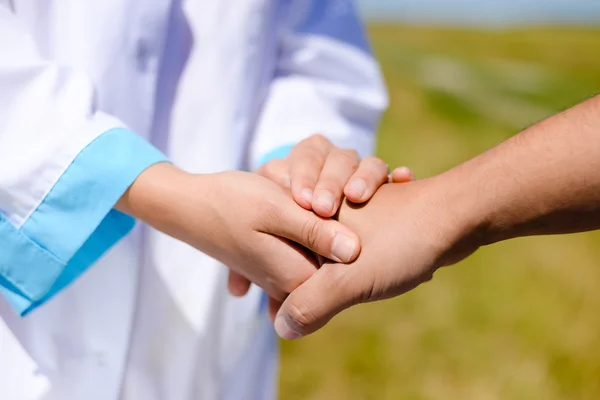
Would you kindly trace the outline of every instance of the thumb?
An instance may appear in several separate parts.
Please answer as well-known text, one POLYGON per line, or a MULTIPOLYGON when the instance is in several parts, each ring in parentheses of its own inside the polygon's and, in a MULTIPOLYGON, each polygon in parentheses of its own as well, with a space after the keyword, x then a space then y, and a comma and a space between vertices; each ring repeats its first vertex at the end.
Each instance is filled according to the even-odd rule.
POLYGON ((361 248, 360 239, 352 230, 335 220, 322 218, 310 211, 305 210, 289 199, 290 204, 285 208, 282 204, 278 214, 278 218, 269 220, 271 226, 267 227, 264 232, 293 241, 320 255, 336 262, 347 263, 354 261, 359 255, 361 248))
POLYGON ((361 284, 366 281, 358 279, 352 282, 352 266, 341 264, 330 263, 324 265, 314 274, 288 296, 281 306, 277 314, 274 325, 277 333, 282 339, 293 340, 298 339, 316 331, 328 323, 336 314, 361 301, 362 296, 355 296, 360 292, 359 288, 352 288, 357 284, 361 284))

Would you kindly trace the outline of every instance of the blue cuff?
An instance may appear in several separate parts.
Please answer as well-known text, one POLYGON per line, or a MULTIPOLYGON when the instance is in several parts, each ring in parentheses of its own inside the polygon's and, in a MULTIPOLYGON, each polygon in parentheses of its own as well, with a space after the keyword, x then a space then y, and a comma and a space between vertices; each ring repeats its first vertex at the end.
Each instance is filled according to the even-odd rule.
POLYGON ((167 161, 163 154, 137 135, 125 129, 118 128, 103 133, 80 152, 43 201, 20 229, 16 228, 0 214, 0 241, 2 248, 0 255, 0 292, 20 315, 25 315, 66 287, 92 265, 111 247, 129 232, 134 226, 134 219, 113 209, 119 198, 144 170, 155 163, 167 161))
POLYGON ((287 156, 295 145, 296 144, 289 144, 277 148, 268 153, 262 157, 259 161, 258 165, 259 167, 274 159, 281 159, 287 157, 287 156))

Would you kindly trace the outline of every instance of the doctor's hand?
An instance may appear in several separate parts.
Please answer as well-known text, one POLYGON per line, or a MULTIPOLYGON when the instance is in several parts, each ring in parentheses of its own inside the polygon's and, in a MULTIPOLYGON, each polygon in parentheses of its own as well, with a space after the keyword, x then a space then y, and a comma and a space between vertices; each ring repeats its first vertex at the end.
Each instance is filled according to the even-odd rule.
POLYGON ((296 339, 319 329, 338 313, 352 305, 390 298, 406 292, 431 279, 434 273, 439 267, 456 263, 476 250, 479 244, 468 235, 472 232, 466 218, 462 218, 456 202, 449 201, 447 188, 449 183, 438 177, 404 184, 391 184, 382 186, 366 206, 357 206, 346 202, 341 208, 339 220, 352 229, 361 237, 362 249, 360 256, 354 263, 347 265, 326 262, 319 270, 287 297, 277 314, 275 325, 278 334, 284 339, 296 339))
POLYGON ((119 201, 116 208, 146 222, 153 227, 202 251, 225 264, 232 270, 261 287, 275 300, 283 301, 285 296, 310 277, 317 270, 317 263, 312 252, 343 263, 354 261, 360 252, 360 241, 356 234, 336 221, 322 218, 298 206, 289 195, 289 191, 259 175, 237 171, 205 175, 189 174, 169 164, 163 163, 151 167, 141 174, 119 201))
MULTIPOLYGON (((308 210, 312 210, 322 217, 330 217, 335 215, 344 197, 355 203, 363 203, 371 198, 378 188, 389 180, 387 166, 381 159, 374 157, 368 157, 361 160, 356 150, 338 148, 322 135, 314 135, 295 145, 286 158, 272 160, 258 169, 257 173, 291 190, 294 199, 299 205, 308 210)), ((393 175, 396 181, 408 181, 412 179, 412 173, 406 168, 402 167, 395 170, 393 175)))

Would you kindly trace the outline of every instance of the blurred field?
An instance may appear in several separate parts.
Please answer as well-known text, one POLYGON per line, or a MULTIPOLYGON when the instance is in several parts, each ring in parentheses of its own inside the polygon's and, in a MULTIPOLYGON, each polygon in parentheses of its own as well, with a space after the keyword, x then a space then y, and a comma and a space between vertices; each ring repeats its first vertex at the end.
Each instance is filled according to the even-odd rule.
MULTIPOLYGON (((600 233, 521 239, 482 249, 466 262, 440 271, 432 282, 396 300, 356 307, 335 319, 327 328, 312 337, 282 346, 281 398, 285 400, 456 399, 464 400, 519 399, 600 399, 600 233)), ((390 165, 410 165, 419 177, 430 176, 475 155, 539 119, 600 92, 600 30, 580 28, 542 28, 501 31, 483 31, 391 26, 372 26, 372 38, 390 88, 392 104, 382 125, 379 153, 390 165)))

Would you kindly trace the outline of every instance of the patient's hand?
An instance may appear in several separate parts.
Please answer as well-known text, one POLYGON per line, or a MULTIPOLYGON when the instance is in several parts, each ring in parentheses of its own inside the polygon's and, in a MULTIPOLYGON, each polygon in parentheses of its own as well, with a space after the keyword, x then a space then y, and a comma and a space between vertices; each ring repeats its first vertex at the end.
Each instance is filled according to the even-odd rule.
POLYGON ((287 298, 278 313, 275 325, 280 336, 287 339, 295 339, 315 331, 327 323, 334 315, 355 304, 385 299, 402 294, 431 279, 435 270, 441 266, 457 262, 477 249, 475 242, 465 239, 470 230, 461 214, 462 210, 450 202, 446 195, 447 182, 438 177, 404 184, 392 184, 382 186, 367 205, 359 206, 346 203, 341 208, 338 220, 361 236, 362 248, 360 256, 353 264, 345 265, 327 262, 318 271, 287 298))

